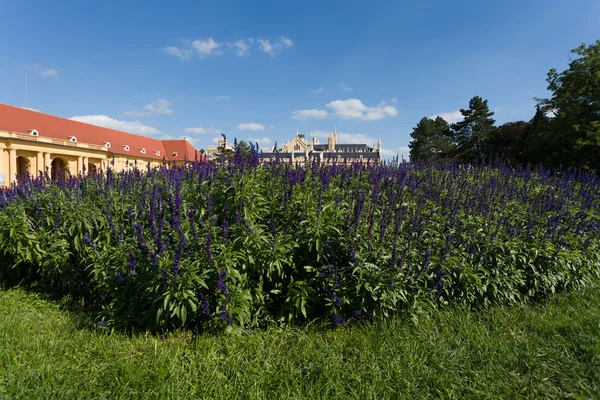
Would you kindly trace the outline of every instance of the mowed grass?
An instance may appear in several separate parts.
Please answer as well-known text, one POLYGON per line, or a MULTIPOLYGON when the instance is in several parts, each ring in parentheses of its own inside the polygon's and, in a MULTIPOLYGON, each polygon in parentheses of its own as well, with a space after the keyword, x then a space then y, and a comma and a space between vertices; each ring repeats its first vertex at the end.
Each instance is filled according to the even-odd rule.
POLYGON ((473 311, 452 307, 410 319, 398 319, 339 329, 313 328, 259 331, 251 334, 194 335, 189 332, 175 332, 162 337, 150 334, 111 334, 91 327, 82 313, 66 311, 61 304, 43 299, 40 295, 18 289, 0 290, 0 398, 16 399, 61 398, 86 399, 133 398, 138 399, 201 398, 320 399, 343 398, 355 399, 418 398, 600 398, 600 289, 597 285, 582 291, 557 295, 541 304, 473 311))

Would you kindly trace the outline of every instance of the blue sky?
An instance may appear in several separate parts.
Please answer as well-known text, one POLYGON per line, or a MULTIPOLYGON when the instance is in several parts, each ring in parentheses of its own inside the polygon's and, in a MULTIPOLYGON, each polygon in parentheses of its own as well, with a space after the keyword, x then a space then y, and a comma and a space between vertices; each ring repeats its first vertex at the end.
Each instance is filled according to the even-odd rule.
POLYGON ((336 125, 341 141, 372 144, 381 136, 386 155, 406 154, 411 130, 423 116, 441 115, 454 122, 458 109, 467 107, 469 99, 478 94, 489 101, 498 123, 532 118, 535 98, 547 96, 545 79, 549 68, 567 68, 571 49, 584 42, 590 44, 600 38, 600 2, 596 0, 570 1, 426 1, 414 2, 392 1, 203 1, 169 2, 0 0, 0 102, 25 107, 25 72, 28 78, 27 106, 43 112, 160 138, 178 138, 186 135, 197 148, 206 148, 222 131, 230 138, 257 141, 265 148, 292 138, 296 130, 322 137, 336 125))

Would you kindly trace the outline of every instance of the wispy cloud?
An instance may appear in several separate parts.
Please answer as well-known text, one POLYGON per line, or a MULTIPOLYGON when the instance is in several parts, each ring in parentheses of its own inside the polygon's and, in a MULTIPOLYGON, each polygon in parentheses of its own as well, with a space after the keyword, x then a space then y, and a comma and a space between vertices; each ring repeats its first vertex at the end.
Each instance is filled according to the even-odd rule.
POLYGON ((311 89, 310 92, 314 94, 323 93, 324 91, 325 90, 321 87, 317 89, 311 89))
POLYGON ((219 134, 220 130, 216 128, 212 127, 207 128, 201 127, 186 127, 185 129, 184 127, 184 132, 194 134, 219 134))
POLYGON ((398 110, 394 107, 389 105, 384 101, 375 106, 370 107, 362 103, 359 99, 352 98, 345 100, 336 100, 324 105, 333 111, 331 112, 321 109, 315 109, 295 110, 291 118, 299 120, 314 119, 323 119, 329 116, 336 116, 346 120, 354 119, 366 121, 375 121, 383 119, 387 117, 394 117, 398 114, 398 110))
POLYGON ((171 103, 164 99, 158 99, 144 106, 144 111, 126 111, 122 114, 129 116, 137 116, 160 115, 171 115, 175 112, 170 108, 171 103))
POLYGON ((292 40, 286 37, 282 37, 284 36, 280 37, 280 42, 283 47, 293 47, 294 44, 292 40))
POLYGON ((238 41, 231 43, 226 44, 235 51, 235 53, 238 57, 242 57, 246 56, 250 54, 250 48, 251 46, 254 42, 253 38, 248 38, 250 39, 245 40, 247 39, 237 40, 238 41))
POLYGON ((225 100, 229 100, 232 99, 228 96, 221 95, 217 95, 216 98, 216 100, 221 101, 225 100))
POLYGON ((197 55, 201 59, 211 56, 224 54, 225 50, 229 49, 234 54, 239 57, 244 57, 250 55, 252 49, 256 44, 259 50, 272 56, 281 53, 283 49, 293 47, 293 41, 289 38, 283 36, 276 40, 266 39, 259 39, 255 41, 254 38, 241 39, 231 42, 221 42, 216 40, 211 37, 193 40, 182 40, 180 46, 169 46, 161 49, 162 52, 178 57, 182 61, 190 59, 193 55, 197 55))
POLYGON ((44 69, 44 70, 40 72, 40 75, 44 77, 51 78, 58 78, 60 71, 57 69, 44 69))
POLYGON ((182 46, 179 47, 175 46, 169 46, 162 49, 162 51, 168 54, 176 56, 182 61, 191 58, 192 55, 196 54, 201 59, 213 55, 219 55, 223 53, 218 49, 222 47, 222 43, 216 42, 211 36, 207 39, 197 39, 192 41, 188 40, 182 40, 182 46))
POLYGON ((167 54, 173 55, 179 57, 181 61, 189 59, 193 55, 193 51, 191 47, 183 47, 181 48, 173 46, 169 46, 164 48, 161 50, 167 54))
POLYGON ((385 157, 394 157, 398 156, 400 160, 404 159, 405 160, 409 160, 410 147, 406 146, 398 146, 396 147, 388 148, 382 147, 382 156, 385 157))
POLYGON ((265 130, 265 126, 261 124, 253 122, 249 122, 251 123, 242 123, 237 125, 237 129, 239 130, 246 131, 260 131, 265 130))
POLYGON ((259 49, 263 52, 272 56, 274 56, 279 53, 285 48, 293 47, 293 42, 291 39, 281 36, 278 41, 272 42, 266 39, 258 39, 259 49))
POLYGON ((440 117, 450 124, 458 122, 463 120, 463 116, 459 109, 458 111, 449 112, 445 112, 431 116, 430 118, 433 119, 437 119, 435 118, 440 117))
POLYGON ((397 104, 397 98, 393 97, 391 100, 392 105, 393 104, 397 104))
POLYGON ((274 50, 273 46, 269 40, 261 39, 258 40, 260 48, 259 49, 264 52, 272 56, 274 55, 274 50))
POLYGON ((294 116, 293 114, 292 119, 300 120, 313 119, 322 119, 327 117, 328 115, 327 111, 323 110, 313 109, 307 109, 303 110, 298 110, 294 111, 294 116))
POLYGON ((344 83, 340 83, 339 85, 342 90, 347 91, 351 91, 355 90, 353 88, 349 86, 344 83))
POLYGON ((394 117, 398 114, 398 110, 394 107, 389 105, 384 101, 380 102, 378 105, 370 107, 365 105, 358 99, 353 98, 345 100, 336 100, 327 104, 326 107, 333 110, 333 115, 337 116, 343 119, 356 119, 366 121, 375 121, 383 119, 386 117, 394 117))
POLYGON ((161 134, 159 130, 147 125, 145 125, 138 121, 123 121, 114 119, 104 115, 85 115, 83 116, 74 116, 70 118, 72 120, 90 124, 105 127, 111 129, 137 134, 146 135, 161 134))

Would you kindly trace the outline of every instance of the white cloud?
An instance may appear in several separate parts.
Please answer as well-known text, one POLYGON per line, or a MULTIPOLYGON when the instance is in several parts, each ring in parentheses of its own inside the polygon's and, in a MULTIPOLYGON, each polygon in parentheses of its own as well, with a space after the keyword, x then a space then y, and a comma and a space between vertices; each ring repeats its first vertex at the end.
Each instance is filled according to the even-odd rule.
POLYGON ((207 128, 199 127, 186 127, 185 129, 184 127, 184 132, 188 133, 197 134, 216 134, 220 133, 220 130, 216 128, 212 127, 207 128))
POLYGON ((358 119, 366 121, 374 121, 383 119, 386 117, 394 117, 398 114, 398 110, 395 107, 387 105, 385 101, 383 101, 378 105, 374 107, 369 107, 364 104, 358 99, 352 98, 353 99, 341 100, 336 100, 327 104, 326 106, 334 111, 333 115, 335 115, 343 119, 358 119))
POLYGON ((216 98, 216 100, 220 101, 232 99, 228 96, 221 95, 217 95, 216 98))
POLYGON ((310 119, 308 118, 322 119, 327 117, 328 115, 327 111, 323 110, 313 109, 307 109, 305 110, 298 110, 294 111, 294 116, 293 114, 292 119, 303 120, 310 119))
POLYGON ((145 116, 148 114, 144 111, 127 111, 123 112, 123 115, 130 116, 135 116, 133 117, 141 116, 145 116))
POLYGON ((190 58, 195 52, 201 59, 211 55, 218 55, 223 54, 218 50, 222 45, 210 37, 207 39, 197 39, 193 41, 185 40, 182 41, 184 45, 182 47, 170 46, 162 49, 163 52, 179 57, 182 61, 190 58))
POLYGON ((166 100, 162 99, 158 99, 144 106, 144 109, 148 111, 148 113, 153 114, 157 114, 170 115, 175 112, 169 108, 170 102, 166 100))
POLYGON ((40 72, 40 74, 41 76, 51 78, 57 78, 60 72, 58 69, 46 69, 40 72))
POLYGON ((440 117, 450 124, 458 122, 463 120, 463 116, 461 112, 458 110, 459 111, 447 112, 441 113, 430 117, 430 119, 435 119, 438 117, 440 117))
POLYGON ((345 91, 352 91, 355 90, 351 87, 350 87, 343 83, 341 83, 339 84, 341 89, 345 91))
POLYGON ((385 157, 394 157, 398 156, 401 161, 403 159, 408 161, 409 157, 410 150, 408 146, 397 146, 399 147, 385 148, 382 147, 382 156, 385 157))
POLYGON ((273 46, 270 42, 269 40, 259 39, 258 38, 259 44, 259 46, 260 50, 272 56, 274 55, 274 51, 273 46))
POLYGON ((293 41, 290 39, 282 36, 280 39, 280 43, 285 47, 292 47, 293 45, 293 41))
POLYGON ((204 40, 200 39, 194 40, 191 45, 196 52, 200 58, 211 55, 216 55, 221 54, 217 49, 222 45, 216 42, 210 37, 204 40))
POLYGON ((242 123, 237 125, 237 129, 240 130, 260 131, 265 129, 264 125, 258 123, 252 122, 250 123, 242 123))
POLYGON ((163 49, 162 49, 165 53, 177 56, 178 57, 179 57, 181 61, 189 59, 193 53, 193 51, 190 47, 184 48, 179 48, 174 46, 170 46, 163 49))
MULTIPOLYGON (((207 39, 182 40, 182 46, 169 46, 161 49, 164 53, 176 56, 183 61, 191 58, 195 54, 201 59, 213 55, 221 55, 228 47, 236 56, 241 57, 248 56, 256 41, 252 38, 242 39, 232 42, 221 42, 214 40, 211 36, 207 39)), ((293 41, 289 38, 283 36, 276 40, 262 39, 257 40, 259 50, 272 56, 282 52, 284 48, 290 48, 294 45, 293 41)))
POLYGON ((222 136, 217 136, 219 137, 213 137, 211 140, 212 143, 217 145, 222 138, 222 136))
POLYGON ((252 46, 253 42, 253 39, 251 38, 247 41, 243 39, 235 42, 226 44, 231 48, 234 49, 236 55, 240 57, 242 57, 246 56, 250 54, 249 49, 251 44, 252 46))
POLYGON ((114 119, 104 115, 86 115, 84 116, 76 116, 69 118, 72 120, 108 128, 136 134, 147 135, 159 134, 162 132, 150 126, 145 125, 138 121, 123 121, 114 119))
POLYGON ((262 137, 256 138, 252 137, 248 137, 247 140, 248 141, 253 143, 257 143, 261 146, 267 147, 272 145, 274 143, 273 142, 270 138, 266 137, 262 137))
POLYGON ((393 104, 397 104, 397 98, 393 97, 391 100, 392 105, 393 104))
POLYGON ((323 93, 324 91, 325 90, 321 87, 317 89, 311 89, 310 92, 314 94, 323 93))
POLYGON ((145 111, 126 111, 122 114, 129 116, 136 116, 159 115, 170 115, 174 113, 174 111, 168 107, 172 104, 168 101, 163 99, 158 99, 144 106, 145 111))
POLYGON ((293 47, 293 42, 291 39, 281 36, 277 42, 273 43, 269 40, 265 39, 258 39, 259 49, 263 52, 272 56, 273 56, 277 53, 281 52, 283 48, 288 48, 293 47))
POLYGON ((273 124, 271 124, 269 128, 272 129, 276 129, 276 126, 273 124))

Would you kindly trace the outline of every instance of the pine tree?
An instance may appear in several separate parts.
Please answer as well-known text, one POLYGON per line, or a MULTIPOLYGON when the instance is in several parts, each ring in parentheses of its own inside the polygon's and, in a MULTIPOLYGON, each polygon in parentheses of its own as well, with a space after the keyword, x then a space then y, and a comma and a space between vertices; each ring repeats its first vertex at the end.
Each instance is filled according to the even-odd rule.
POLYGON ((438 161, 446 158, 453 150, 453 146, 449 138, 449 124, 443 119, 438 116, 435 120, 423 117, 411 133, 412 140, 409 144, 411 161, 438 161))
POLYGON ((469 102, 469 108, 460 110, 463 116, 463 120, 452 125, 452 136, 454 144, 456 148, 453 158, 457 161, 465 163, 470 163, 481 162, 491 155, 491 150, 489 147, 489 141, 494 129, 495 120, 491 118, 495 113, 489 110, 487 101, 478 96, 474 96, 469 102))

